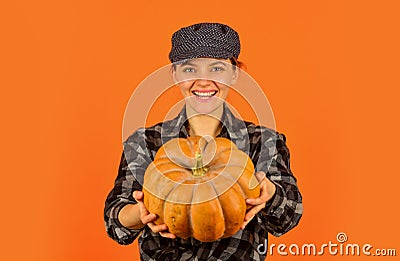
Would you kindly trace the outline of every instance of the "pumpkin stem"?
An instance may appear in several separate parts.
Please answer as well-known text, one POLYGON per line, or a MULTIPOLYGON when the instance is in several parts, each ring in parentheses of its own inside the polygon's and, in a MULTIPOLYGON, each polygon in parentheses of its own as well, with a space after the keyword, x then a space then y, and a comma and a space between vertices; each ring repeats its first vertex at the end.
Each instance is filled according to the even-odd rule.
POLYGON ((195 154, 196 161, 194 167, 192 169, 192 175, 197 177, 201 177, 202 176, 207 172, 207 168, 203 166, 202 157, 202 155, 198 150, 195 154))

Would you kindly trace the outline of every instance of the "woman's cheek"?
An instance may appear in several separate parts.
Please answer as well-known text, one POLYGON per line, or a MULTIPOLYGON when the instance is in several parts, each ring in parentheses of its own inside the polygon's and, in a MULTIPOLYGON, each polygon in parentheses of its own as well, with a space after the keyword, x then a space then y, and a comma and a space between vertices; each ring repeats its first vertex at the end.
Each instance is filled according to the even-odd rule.
POLYGON ((190 90, 191 84, 190 84, 186 82, 183 82, 179 84, 179 86, 181 93, 184 96, 182 97, 186 97, 190 96, 190 90))

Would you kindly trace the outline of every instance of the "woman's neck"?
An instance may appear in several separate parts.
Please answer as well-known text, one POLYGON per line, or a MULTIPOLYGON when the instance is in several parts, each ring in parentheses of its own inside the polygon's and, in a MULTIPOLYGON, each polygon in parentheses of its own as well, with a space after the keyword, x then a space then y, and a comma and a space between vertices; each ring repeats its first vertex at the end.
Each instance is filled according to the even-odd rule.
POLYGON ((200 114, 196 113, 187 105, 186 109, 189 125, 189 133, 188 131, 189 136, 209 136, 216 137, 220 132, 222 128, 221 118, 223 113, 223 106, 221 106, 212 112, 208 114, 200 114))

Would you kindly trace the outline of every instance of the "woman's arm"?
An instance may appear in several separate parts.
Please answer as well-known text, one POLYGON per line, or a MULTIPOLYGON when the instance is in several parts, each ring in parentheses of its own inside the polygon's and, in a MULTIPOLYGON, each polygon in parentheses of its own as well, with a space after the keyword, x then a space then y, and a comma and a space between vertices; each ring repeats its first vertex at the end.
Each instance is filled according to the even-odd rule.
POLYGON ((155 233, 159 233, 164 237, 175 238, 175 235, 167 232, 168 227, 164 224, 156 225, 152 222, 156 219, 156 215, 148 212, 143 203, 143 195, 142 191, 143 178, 146 170, 151 161, 151 156, 146 144, 145 133, 143 129, 139 129, 124 142, 124 151, 122 155, 117 178, 113 187, 106 200, 104 212, 104 219, 108 235, 117 242, 124 245, 132 243, 140 233, 146 224, 155 233))
POLYGON ((139 191, 134 191, 133 194, 134 199, 137 201, 137 204, 129 204, 123 207, 119 213, 118 218, 121 224, 126 227, 132 229, 140 229, 147 225, 151 229, 153 233, 160 233, 161 236, 173 239, 177 237, 173 234, 168 232, 168 228, 166 224, 156 225, 153 221, 158 217, 154 214, 148 212, 143 202, 143 192, 139 191))
POLYGON ((252 206, 246 213, 244 221, 240 229, 244 229, 247 224, 253 219, 256 214, 264 209, 266 205, 274 196, 276 192, 276 185, 267 178, 266 179, 266 174, 262 171, 260 171, 255 173, 256 177, 259 182, 260 192, 260 194, 258 198, 247 198, 246 200, 246 204, 252 206))
POLYGON ((138 191, 142 190, 143 177, 146 169, 151 162, 151 158, 146 146, 145 133, 144 129, 139 129, 128 138, 124 143, 124 151, 122 154, 117 177, 113 188, 106 199, 104 211, 104 219, 107 233, 111 238, 119 243, 124 245, 132 243, 136 237, 140 234, 143 225, 138 222, 137 217, 140 217, 136 204, 138 203, 133 196, 133 191, 138 191))
POLYGON ((134 210, 137 203, 132 194, 133 190, 142 190, 141 184, 137 182, 132 173, 129 169, 123 152, 117 177, 113 188, 106 199, 104 211, 104 218, 107 234, 114 240, 120 244, 126 245, 132 243, 141 231, 141 227, 136 221, 130 222, 126 220, 136 215, 138 213, 134 210), (120 220, 121 212, 124 217, 120 220))
MULTIPOLYGON (((258 147, 257 153, 252 154, 257 156, 256 170, 266 174, 266 179, 260 184, 262 185, 260 198, 252 199, 248 202, 256 206, 252 208, 258 207, 260 212, 265 218, 267 222, 266 226, 269 232, 275 236, 279 236, 287 232, 297 225, 302 215, 303 210, 302 201, 302 197, 298 188, 296 179, 290 169, 290 155, 289 150, 286 145, 286 137, 282 134, 281 134, 265 128, 261 129, 258 142, 262 143, 258 147)), ((250 216, 245 217, 250 219, 250 216)))
POLYGON ((123 226, 130 229, 140 229, 144 227, 145 225, 146 224, 141 221, 141 217, 140 208, 139 204, 127 204, 120 210, 118 215, 118 219, 123 226))

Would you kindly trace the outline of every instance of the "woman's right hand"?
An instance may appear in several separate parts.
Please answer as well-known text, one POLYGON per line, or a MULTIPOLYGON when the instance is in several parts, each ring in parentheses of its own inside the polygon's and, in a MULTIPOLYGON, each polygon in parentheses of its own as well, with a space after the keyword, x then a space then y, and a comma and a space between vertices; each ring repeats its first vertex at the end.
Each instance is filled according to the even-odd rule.
POLYGON ((152 231, 154 233, 158 233, 162 236, 168 238, 174 239, 176 236, 168 231, 168 228, 166 224, 156 225, 153 221, 157 218, 156 214, 152 213, 149 213, 149 212, 146 208, 143 202, 143 192, 141 191, 134 191, 132 195, 133 195, 133 197, 137 202, 138 208, 139 206, 140 217, 140 221, 141 221, 143 225, 147 225, 152 231))

